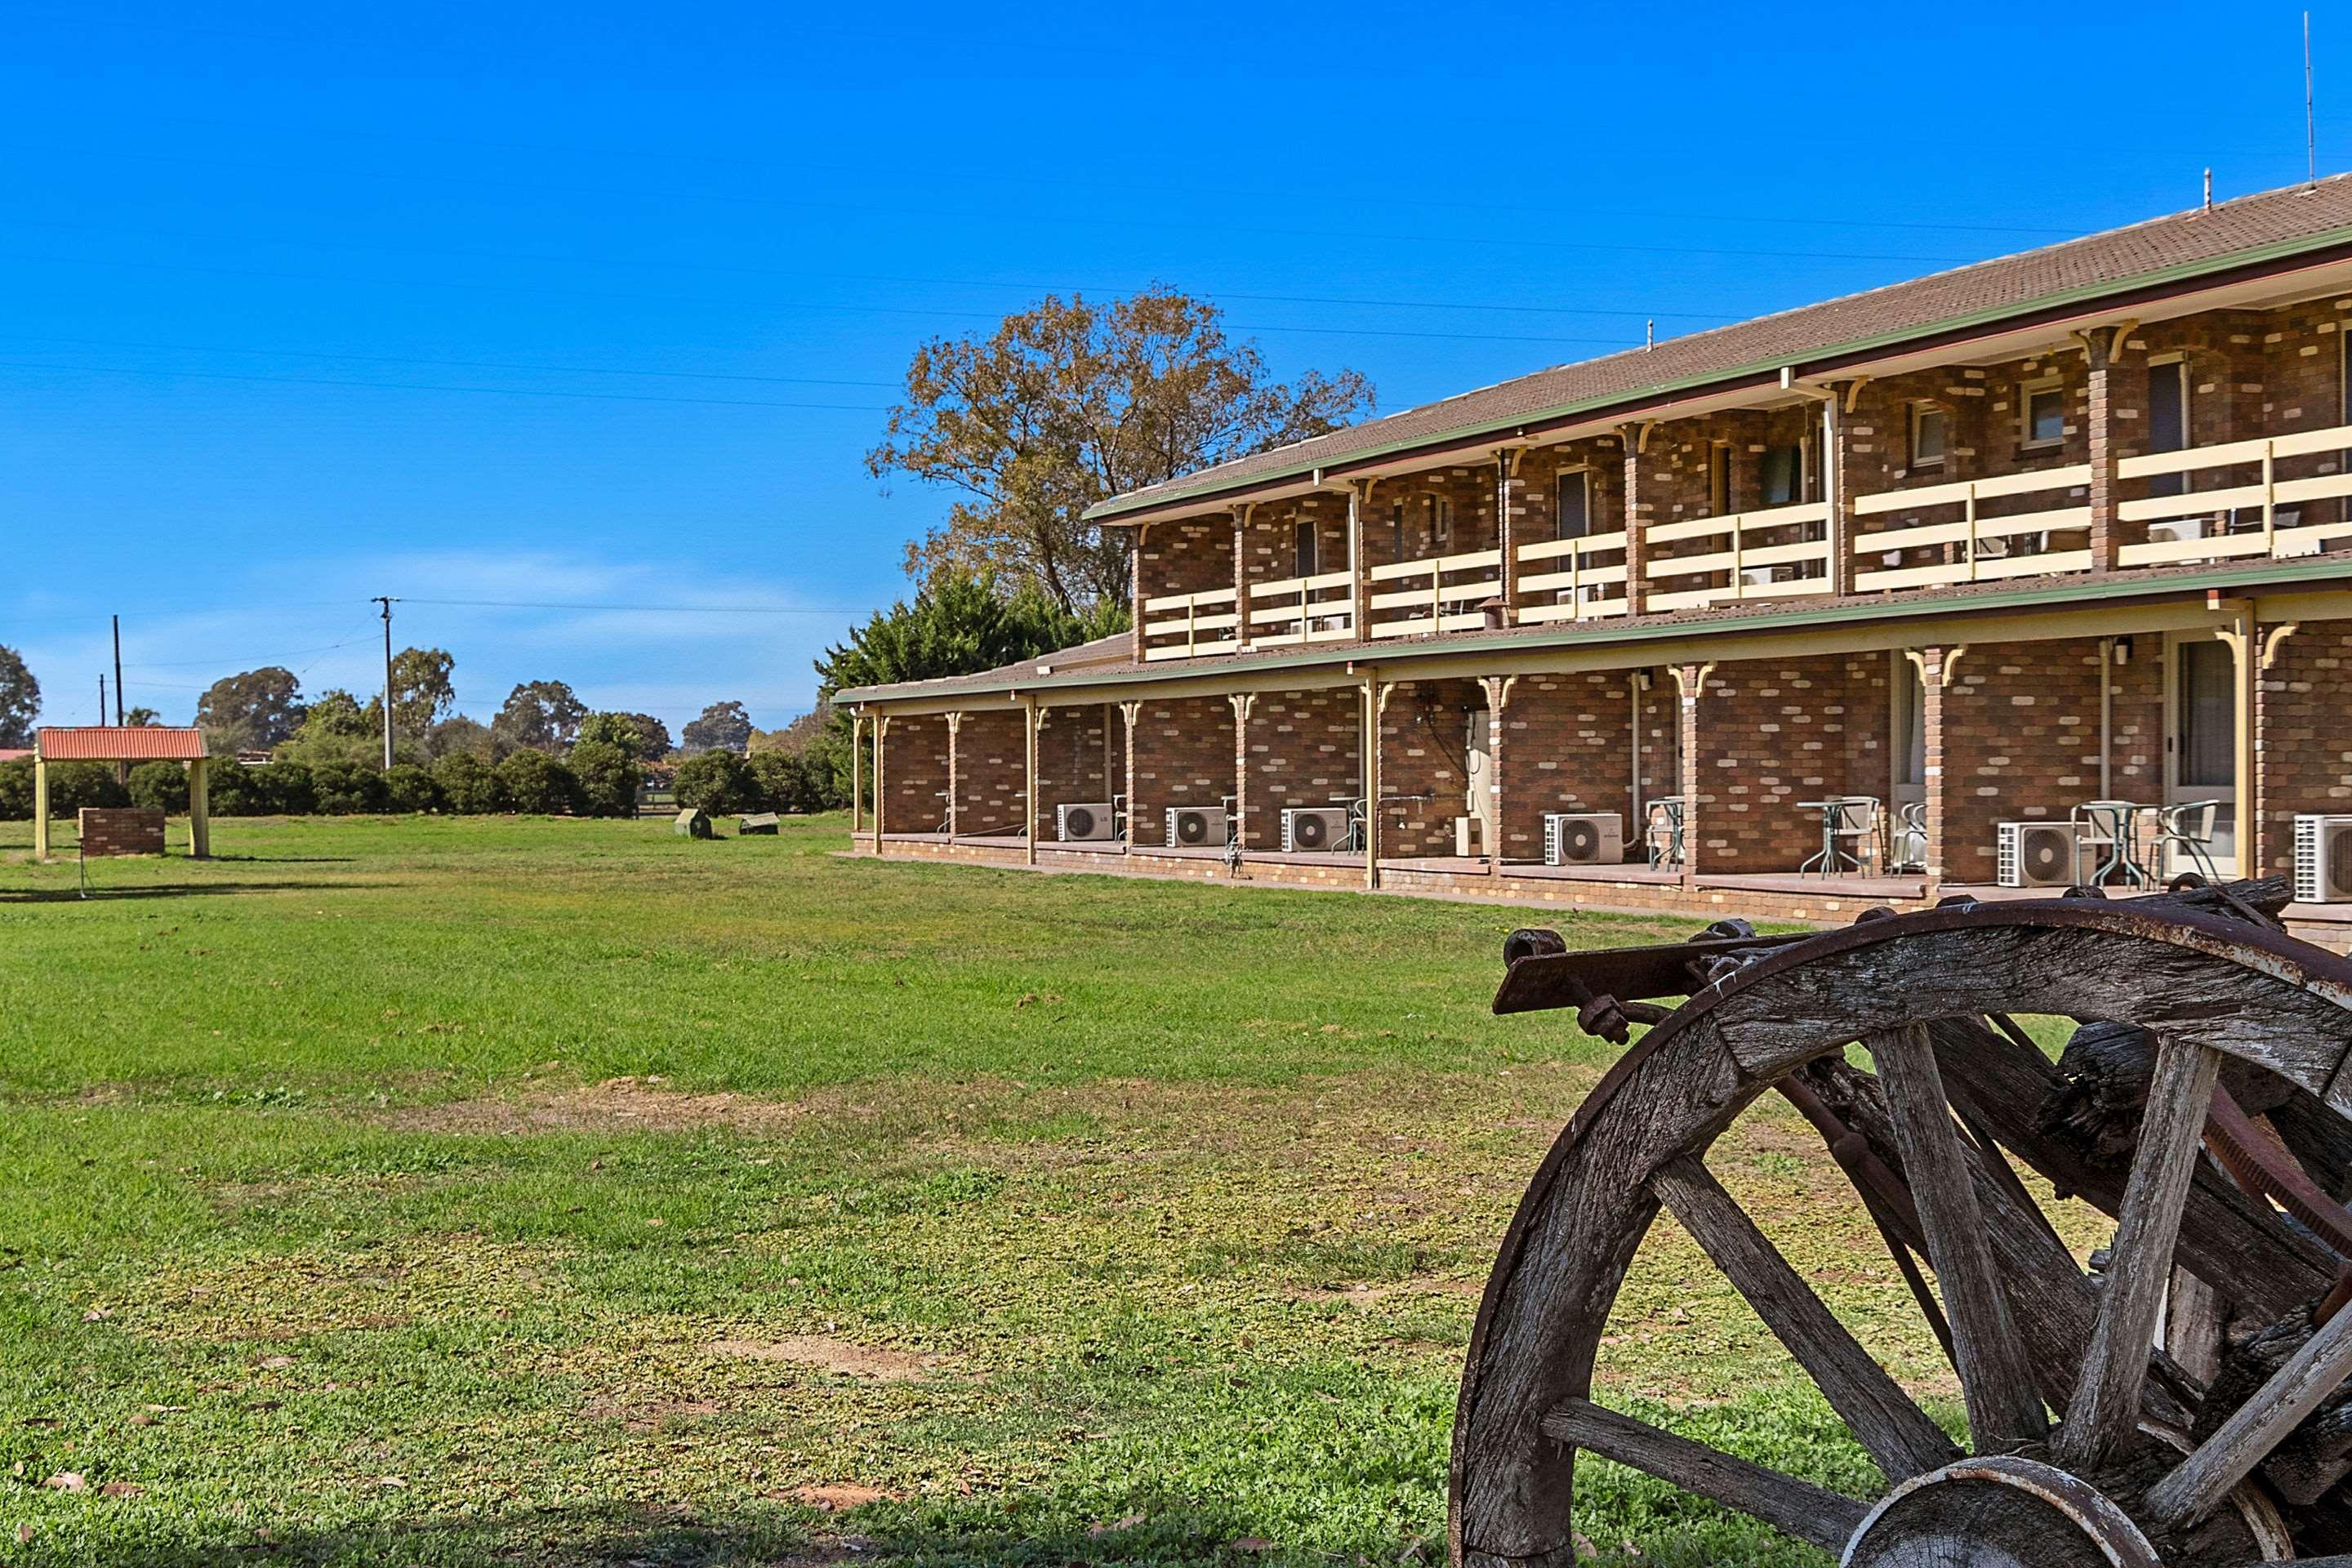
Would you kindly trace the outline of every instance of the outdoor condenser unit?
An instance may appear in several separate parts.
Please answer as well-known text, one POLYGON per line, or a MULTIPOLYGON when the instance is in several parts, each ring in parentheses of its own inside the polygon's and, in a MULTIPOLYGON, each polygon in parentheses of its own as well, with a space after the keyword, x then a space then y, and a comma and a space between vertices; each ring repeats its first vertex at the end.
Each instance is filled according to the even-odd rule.
POLYGON ((1544 861, 1548 866, 1619 864, 1624 860, 1623 820, 1615 813, 1551 813, 1544 816, 1544 861))
POLYGON ((1997 879, 2000 886, 2014 888, 2072 886, 2077 878, 2077 843, 2073 826, 2065 822, 2006 822, 1998 825, 1997 879))
POLYGON ((1341 849, 1349 845, 1350 837, 1348 809, 1343 806, 1331 807, 1286 808, 1282 813, 1282 848, 1285 853, 1341 849))
POLYGON ((1227 842, 1228 813, 1222 807, 1186 806, 1168 808, 1166 816, 1167 843, 1172 847, 1223 847, 1227 842))
POLYGON ((1056 807, 1057 838, 1065 842, 1111 840, 1116 837, 1114 804, 1108 802, 1059 804, 1056 807))
POLYGON ((2294 818, 2294 895, 2296 901, 2309 903, 2352 902, 2352 815, 2297 815, 2294 818))

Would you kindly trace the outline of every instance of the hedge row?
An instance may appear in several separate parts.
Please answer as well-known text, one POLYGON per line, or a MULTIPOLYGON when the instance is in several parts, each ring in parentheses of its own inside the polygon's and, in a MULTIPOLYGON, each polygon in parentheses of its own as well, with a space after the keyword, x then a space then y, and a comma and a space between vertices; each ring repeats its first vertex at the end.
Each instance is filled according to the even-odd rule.
MULTIPOLYGON (((348 761, 281 761, 256 768, 215 762, 207 795, 214 814, 227 816, 444 812, 467 814, 507 812, 622 816, 634 815, 643 770, 624 751, 609 745, 583 744, 563 759, 535 751, 518 751, 494 765, 466 752, 445 756, 429 766, 399 763, 388 770, 348 761)), ((185 769, 177 763, 147 763, 132 768, 126 785, 110 764, 58 762, 48 766, 51 816, 68 817, 83 806, 141 805, 184 814, 189 801, 185 769)), ((0 819, 29 820, 33 808, 32 763, 21 760, 0 765, 0 819)))

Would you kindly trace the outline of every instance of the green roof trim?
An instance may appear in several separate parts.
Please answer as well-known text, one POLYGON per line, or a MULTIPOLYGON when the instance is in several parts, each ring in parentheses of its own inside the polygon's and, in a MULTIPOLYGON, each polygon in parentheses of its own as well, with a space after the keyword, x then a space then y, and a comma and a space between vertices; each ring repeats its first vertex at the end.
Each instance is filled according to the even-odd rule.
POLYGON ((1843 621, 1876 622, 1903 617, 1927 619, 1990 610, 2292 584, 2352 576, 2352 556, 2335 555, 2291 564, 2269 561, 2255 566, 2103 582, 2095 574, 2043 580, 2033 586, 1948 599, 1906 599, 1877 603, 1847 601, 1696 622, 1620 617, 1589 626, 1555 626, 1518 635, 1336 645, 1325 650, 1257 658, 1221 658, 1205 665, 1178 660, 1089 678, 1084 674, 852 689, 835 694, 836 703, 862 704, 1031 694, 1055 690, 1147 687, 1230 674, 1247 678, 1271 671, 1320 668, 1356 663, 1387 668, 1425 659, 1488 653, 1499 655, 1808 626, 1843 621))
POLYGON ((1822 346, 1796 358, 1782 356, 1577 400, 1543 408, 1382 443, 1315 461, 1299 461, 1223 481, 1213 478, 1215 469, 1202 470, 1196 482, 1174 481, 1176 489, 1110 498, 1088 508, 1082 515, 1087 521, 1102 521, 1232 489, 1280 481, 1340 464, 1352 465, 1414 448, 1507 433, 1517 426, 1555 420, 1627 403, 1778 372, 1783 367, 1880 349, 2143 289, 2191 280, 2218 272, 2295 257, 2352 242, 2352 226, 2340 226, 2321 232, 2157 268, 2115 280, 2053 291, 2020 301, 1822 346))

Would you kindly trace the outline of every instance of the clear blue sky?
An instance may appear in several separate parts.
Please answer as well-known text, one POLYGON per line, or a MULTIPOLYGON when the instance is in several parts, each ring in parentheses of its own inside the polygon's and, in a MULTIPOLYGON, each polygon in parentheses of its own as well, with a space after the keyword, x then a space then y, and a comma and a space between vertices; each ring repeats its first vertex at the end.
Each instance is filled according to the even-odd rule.
MULTIPOLYGON (((1638 341, 1648 317, 1664 336, 2194 205, 2206 164, 2223 196, 2294 181, 2305 171, 2298 7, 705 7, 425 1, 393 7, 26 4, 10 7, 0 97, 0 640, 27 654, 57 723, 90 721, 110 613, 123 612, 130 698, 180 721, 215 677, 266 662, 297 668, 309 690, 377 680, 371 594, 402 595, 397 637, 453 651, 463 707, 485 718, 517 679, 566 679, 594 706, 649 710, 676 723, 722 698, 776 725, 810 701, 810 658, 850 620, 906 590, 901 552, 946 500, 904 482, 887 494, 860 467, 910 351, 926 336, 976 331, 1048 289, 1116 292, 1158 279, 1220 299, 1278 372, 1353 365, 1392 409, 1638 341), (432 599, 578 605, 794 605, 842 613, 765 616, 433 605, 432 599)), ((2315 16, 2322 174, 2352 159, 2352 12, 2315 16)))

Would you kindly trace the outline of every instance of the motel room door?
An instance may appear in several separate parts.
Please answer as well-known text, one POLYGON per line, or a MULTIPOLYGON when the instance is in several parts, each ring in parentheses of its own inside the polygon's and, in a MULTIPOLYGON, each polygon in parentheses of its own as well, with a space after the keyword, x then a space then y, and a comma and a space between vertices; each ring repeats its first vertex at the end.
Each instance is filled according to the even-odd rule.
MULTIPOLYGON (((2216 801, 2210 852, 2219 871, 2236 876, 2235 807, 2240 784, 2237 774, 2235 666, 2230 647, 2210 634, 2180 633, 2168 635, 2166 657, 2166 752, 2165 805, 2216 801)), ((2166 877, 2196 868, 2183 856, 2171 864, 2150 868, 2166 877)))

